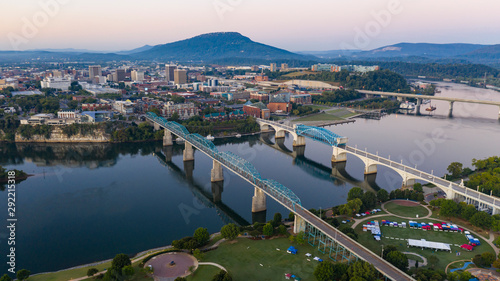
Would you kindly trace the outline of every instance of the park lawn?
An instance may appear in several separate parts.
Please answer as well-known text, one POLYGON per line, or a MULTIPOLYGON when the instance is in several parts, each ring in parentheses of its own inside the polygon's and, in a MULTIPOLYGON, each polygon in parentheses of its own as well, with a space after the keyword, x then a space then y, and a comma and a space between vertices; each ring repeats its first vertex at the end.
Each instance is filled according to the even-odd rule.
POLYGON ((320 105, 306 105, 309 106, 314 109, 325 110, 323 109, 328 109, 331 107, 320 105))
POLYGON ((389 202, 385 204, 385 209, 390 213, 392 213, 399 216, 410 217, 416 217, 417 214, 420 217, 424 217, 430 214, 429 213, 429 212, 425 207, 421 206, 401 206, 394 202, 389 202))
POLYGON ((111 261, 105 263, 93 266, 86 267, 82 268, 68 270, 64 270, 56 272, 32 276, 28 279, 31 281, 64 281, 78 278, 83 277, 87 275, 87 270, 90 268, 96 268, 101 271, 111 266, 111 261))
POLYGON ((214 275, 220 272, 221 269, 215 266, 209 265, 199 265, 198 269, 192 274, 187 277, 187 281, 202 281, 211 280, 214 275))
POLYGON ((315 115, 304 117, 297 119, 296 119, 292 122, 298 122, 317 121, 327 121, 340 120, 344 119, 330 114, 325 113, 321 113, 315 115))
POLYGON ((348 110, 341 108, 339 109, 337 109, 326 111, 326 113, 340 118, 347 118, 359 114, 354 112, 352 112, 348 110))
MULTIPOLYGON (((464 235, 459 233, 435 231, 426 231, 408 228, 397 228, 386 226, 381 226, 382 240, 378 242, 374 240, 370 232, 362 232, 362 223, 355 228, 358 238, 358 242, 362 244, 375 253, 381 255, 382 245, 393 245, 397 247, 400 252, 411 252, 416 253, 428 258, 434 254, 439 260, 435 267, 444 270, 449 263, 458 260, 465 260, 473 258, 476 254, 480 254, 488 251, 494 254, 494 250, 480 236, 481 245, 477 247, 474 251, 469 252, 453 245, 462 245, 468 242, 464 235), (406 239, 425 239, 428 241, 448 243, 451 244, 452 253, 441 251, 435 252, 429 249, 423 249, 414 247, 408 248, 405 240, 388 239, 387 237, 406 239), (457 251, 461 253, 460 257, 455 255, 457 251)), ((382 219, 399 222, 408 221, 394 216, 376 218, 380 223, 382 219)), ((412 219, 413 221, 422 222, 438 222, 437 220, 429 219, 412 219)))
POLYGON ((307 242, 303 245, 292 244, 287 238, 279 238, 267 240, 255 240, 240 238, 233 241, 224 242, 215 250, 206 253, 203 261, 217 263, 225 267, 231 274, 234 281, 245 280, 259 280, 263 281, 267 280, 272 281, 284 279, 284 274, 287 273, 295 274, 304 280, 315 280, 313 273, 318 262, 313 260, 316 255, 324 260, 329 260, 328 255, 320 253, 317 249, 309 245, 307 242), (291 245, 295 247, 299 250, 297 255, 288 254, 286 251, 291 245), (311 253, 313 257, 307 258, 304 254, 311 253))

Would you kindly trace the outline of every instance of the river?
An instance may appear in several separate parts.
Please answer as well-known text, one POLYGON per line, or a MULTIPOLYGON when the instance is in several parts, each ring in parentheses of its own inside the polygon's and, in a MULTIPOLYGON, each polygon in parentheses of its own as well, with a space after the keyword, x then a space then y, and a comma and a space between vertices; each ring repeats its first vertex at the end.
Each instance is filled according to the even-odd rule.
MULTIPOLYGON (((251 213, 252 187, 237 176, 226 171, 223 187, 210 184, 211 159, 199 152, 195 152, 194 168, 182 162, 182 144, 165 150, 160 143, 143 143, 137 144, 5 144, 0 146, 0 164, 8 169, 12 168, 21 169, 34 175, 16 186, 16 257, 17 269, 26 268, 35 273, 55 270, 111 258, 120 253, 132 254, 148 249, 170 244, 172 240, 191 235, 197 227, 206 227, 211 232, 217 232, 226 222, 249 223, 261 219, 251 213)), ((448 118, 448 102, 432 102, 438 109, 431 115, 415 116, 398 113, 386 116, 379 120, 358 119, 353 124, 328 127, 336 133, 349 138, 349 145, 381 155, 438 175, 444 174, 450 162, 459 161, 470 167, 471 159, 500 155, 500 126, 497 107, 484 105, 467 105, 455 103, 454 118, 448 118)), ((283 143, 274 144, 273 136, 264 135, 214 141, 220 151, 232 151, 253 163, 263 178, 275 179, 295 192, 306 208, 325 208, 344 203, 351 186, 362 186, 367 190, 386 189, 390 191, 400 187, 402 179, 389 169, 380 166, 376 179, 370 178, 364 181, 362 161, 349 155, 346 166, 338 165, 335 170, 341 175, 332 178, 331 147, 307 139, 304 157, 293 158, 292 139, 288 136, 283 143)), ((464 85, 439 83, 440 95, 465 98, 500 100, 500 93, 490 90, 471 88, 464 85)), ((0 230, 0 273, 7 272, 8 230, 4 226, 0 230)), ((275 212, 281 212, 287 218, 288 212, 276 202, 267 199, 267 219, 271 219, 275 212)), ((0 191, 1 212, 0 221, 7 222, 7 191, 0 191)))

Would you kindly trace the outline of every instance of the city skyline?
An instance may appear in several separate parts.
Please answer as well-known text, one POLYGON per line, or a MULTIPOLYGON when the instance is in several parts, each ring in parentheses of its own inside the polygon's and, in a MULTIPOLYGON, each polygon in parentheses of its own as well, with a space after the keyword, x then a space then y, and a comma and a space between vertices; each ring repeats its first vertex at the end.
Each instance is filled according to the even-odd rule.
POLYGON ((437 3, 430 0, 415 1, 403 0, 362 0, 349 2, 316 0, 308 1, 309 6, 298 0, 289 1, 277 0, 271 3, 261 0, 248 1, 224 0, 207 1, 193 0, 186 2, 162 2, 147 0, 140 3, 126 0, 119 4, 92 0, 87 1, 71 0, 29 0, 2 4, 2 10, 10 11, 3 16, 4 24, 0 25, 0 50, 22 50, 51 48, 58 49, 70 48, 109 51, 129 50, 146 45, 155 45, 168 43, 193 37, 203 33, 232 31, 241 33, 255 41, 292 51, 315 51, 345 49, 358 49, 367 50, 402 42, 419 43, 457 43, 498 44, 500 30, 493 28, 499 25, 495 15, 496 8, 500 8, 500 3, 493 0, 485 0, 473 2, 444 0, 437 3))

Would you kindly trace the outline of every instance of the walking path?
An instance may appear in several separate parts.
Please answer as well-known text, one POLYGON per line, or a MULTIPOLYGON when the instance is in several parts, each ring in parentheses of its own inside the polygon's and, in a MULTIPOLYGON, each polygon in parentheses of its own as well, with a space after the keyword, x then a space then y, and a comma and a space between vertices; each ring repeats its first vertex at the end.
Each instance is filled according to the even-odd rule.
POLYGON ((215 266, 227 272, 227 270, 222 266, 216 263, 208 262, 200 262, 197 264, 202 265, 208 265, 215 266))
POLYGON ((424 261, 418 266, 426 266, 428 263, 426 258, 419 254, 411 252, 402 252, 403 254, 408 255, 413 255, 421 258, 424 261))
POLYGON ((458 261, 454 261, 448 264, 445 269, 445 273, 448 273, 448 269, 450 265, 458 262, 465 262, 463 263, 468 262, 469 262, 472 260, 456 260, 458 261))

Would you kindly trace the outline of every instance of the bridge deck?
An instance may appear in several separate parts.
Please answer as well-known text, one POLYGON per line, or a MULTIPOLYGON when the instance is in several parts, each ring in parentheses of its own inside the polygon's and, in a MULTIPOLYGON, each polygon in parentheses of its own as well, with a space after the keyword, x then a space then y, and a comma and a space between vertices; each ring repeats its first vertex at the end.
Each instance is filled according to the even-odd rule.
POLYGON ((363 90, 356 90, 359 92, 365 94, 377 95, 386 96, 407 97, 412 98, 416 98, 429 99, 446 101, 453 102, 475 103, 480 104, 495 105, 500 106, 500 102, 496 101, 477 100, 467 99, 448 97, 437 96, 423 95, 407 94, 388 92, 373 91, 363 90))

